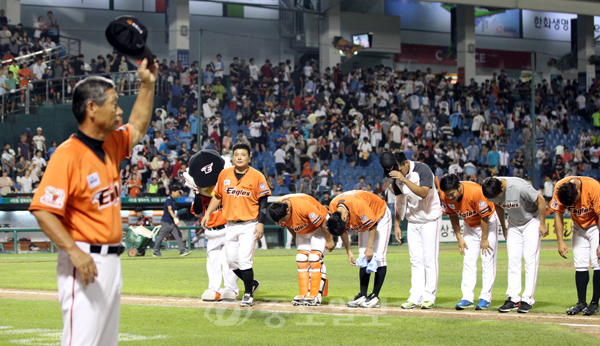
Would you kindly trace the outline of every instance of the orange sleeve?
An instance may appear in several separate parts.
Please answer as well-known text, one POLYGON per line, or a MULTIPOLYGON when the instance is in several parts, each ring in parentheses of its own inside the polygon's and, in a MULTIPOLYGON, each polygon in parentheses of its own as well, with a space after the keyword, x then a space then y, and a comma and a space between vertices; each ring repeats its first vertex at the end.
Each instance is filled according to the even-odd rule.
POLYGON ((327 208, 320 208, 316 205, 305 201, 302 205, 302 212, 304 215, 308 215, 308 218, 313 225, 317 228, 321 226, 327 215, 327 208))
POLYGON ((263 174, 257 171, 256 176, 257 184, 259 188, 254 190, 255 196, 256 194, 256 199, 259 199, 260 197, 269 196, 271 195, 271 191, 265 178, 263 174))
POLYGON ((562 214, 566 211, 566 206, 560 203, 556 193, 561 183, 557 183, 554 189, 554 191, 552 199, 549 206, 552 211, 554 212, 558 212, 562 214))
POLYGON ((111 133, 105 141, 104 147, 108 152, 111 157, 117 160, 117 164, 125 158, 130 156, 131 140, 131 129, 129 123, 120 127, 115 131, 111 133))
POLYGON ((596 215, 600 214, 600 186, 597 184, 593 184, 594 188, 590 192, 589 190, 590 196, 590 200, 592 201, 592 205, 594 212, 596 215))
POLYGON ((478 212, 481 217, 487 217, 493 215, 494 211, 495 211, 495 207, 493 203, 488 201, 483 195, 482 190, 477 190, 470 202, 471 202, 471 207, 478 212))
POLYGON ((47 166, 42 179, 36 192, 33 197, 29 209, 31 211, 38 210, 50 212, 62 218, 66 215, 65 214, 68 198, 77 183, 78 182, 71 182, 72 170, 78 166, 74 161, 75 157, 69 153, 69 150, 57 150, 52 156, 47 166))
POLYGON ((224 170, 220 172, 218 177, 217 184, 214 189, 214 194, 217 198, 222 199, 222 195, 221 192, 223 189, 223 183, 226 176, 225 170, 224 170))

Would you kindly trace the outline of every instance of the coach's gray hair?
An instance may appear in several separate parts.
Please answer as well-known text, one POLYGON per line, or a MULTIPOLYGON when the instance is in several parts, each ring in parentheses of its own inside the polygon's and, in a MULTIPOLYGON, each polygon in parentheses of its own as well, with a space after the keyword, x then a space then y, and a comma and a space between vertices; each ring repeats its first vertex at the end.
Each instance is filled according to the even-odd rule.
POLYGON ((87 103, 91 101, 100 106, 103 106, 108 97, 106 93, 107 89, 114 89, 115 85, 113 81, 107 78, 98 76, 92 76, 84 79, 77 83, 73 90, 72 110, 76 119, 79 124, 83 123, 86 117, 86 111, 87 103))

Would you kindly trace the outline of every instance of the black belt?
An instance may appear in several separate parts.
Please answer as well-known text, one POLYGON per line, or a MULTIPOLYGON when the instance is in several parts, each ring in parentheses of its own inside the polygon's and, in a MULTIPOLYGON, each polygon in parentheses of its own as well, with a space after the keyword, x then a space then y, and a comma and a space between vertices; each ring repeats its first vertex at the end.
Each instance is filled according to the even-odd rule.
MULTIPOLYGON (((107 254, 116 254, 120 256, 125 250, 125 248, 122 244, 117 246, 108 246, 108 249, 107 254)), ((102 245, 90 245, 90 253, 93 253, 100 254, 102 249, 102 245)))
POLYGON ((221 226, 216 226, 209 229, 209 231, 214 230, 220 230, 225 228, 225 225, 219 225, 221 226))
POLYGON ((249 220, 233 221, 227 221, 232 223, 235 224, 244 223, 248 222, 257 221, 257 219, 252 219, 254 220, 249 220))

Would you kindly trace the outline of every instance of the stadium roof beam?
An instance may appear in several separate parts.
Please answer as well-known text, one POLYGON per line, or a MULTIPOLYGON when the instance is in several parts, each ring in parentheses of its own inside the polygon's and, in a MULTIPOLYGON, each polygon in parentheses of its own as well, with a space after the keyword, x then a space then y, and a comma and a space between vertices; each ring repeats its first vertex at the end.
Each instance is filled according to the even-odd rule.
MULTIPOLYGON (((515 9, 521 9, 551 12, 556 12, 596 16, 600 15, 600 3, 596 0, 504 0, 500 1, 496 0, 452 0, 451 3, 457 4, 472 5, 484 7, 515 9)), ((418 0, 425 2, 439 2, 439 0, 418 0)))

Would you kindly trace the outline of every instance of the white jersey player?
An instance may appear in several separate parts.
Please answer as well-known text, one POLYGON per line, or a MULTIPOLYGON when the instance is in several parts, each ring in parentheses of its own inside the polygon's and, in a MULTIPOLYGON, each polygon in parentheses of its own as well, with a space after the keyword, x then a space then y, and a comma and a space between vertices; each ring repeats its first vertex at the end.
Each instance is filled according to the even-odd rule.
POLYGON ((408 160, 403 151, 396 151, 395 153, 385 152, 381 155, 380 162, 385 172, 389 172, 389 177, 394 178, 393 189, 396 196, 395 233, 396 239, 401 243, 401 234, 400 223, 406 215, 408 222, 407 234, 411 266, 411 284, 410 297, 401 307, 405 309, 411 309, 420 305, 422 309, 429 309, 435 305, 438 277, 439 236, 441 231, 442 210, 434 176, 430 168, 425 164, 408 160))
POLYGON ((533 297, 535 291, 540 252, 541 238, 548 234, 548 229, 545 223, 546 204, 544 198, 529 183, 522 179, 514 177, 492 177, 485 180, 482 186, 484 196, 495 204, 496 210, 506 241, 509 261, 508 266, 508 276, 507 301, 497 310, 502 313, 508 312, 515 309, 521 313, 528 313, 535 301, 533 297), (521 282, 522 258, 525 262, 525 289, 520 297, 522 287, 521 282), (506 226, 505 217, 508 213, 508 229, 506 226))

